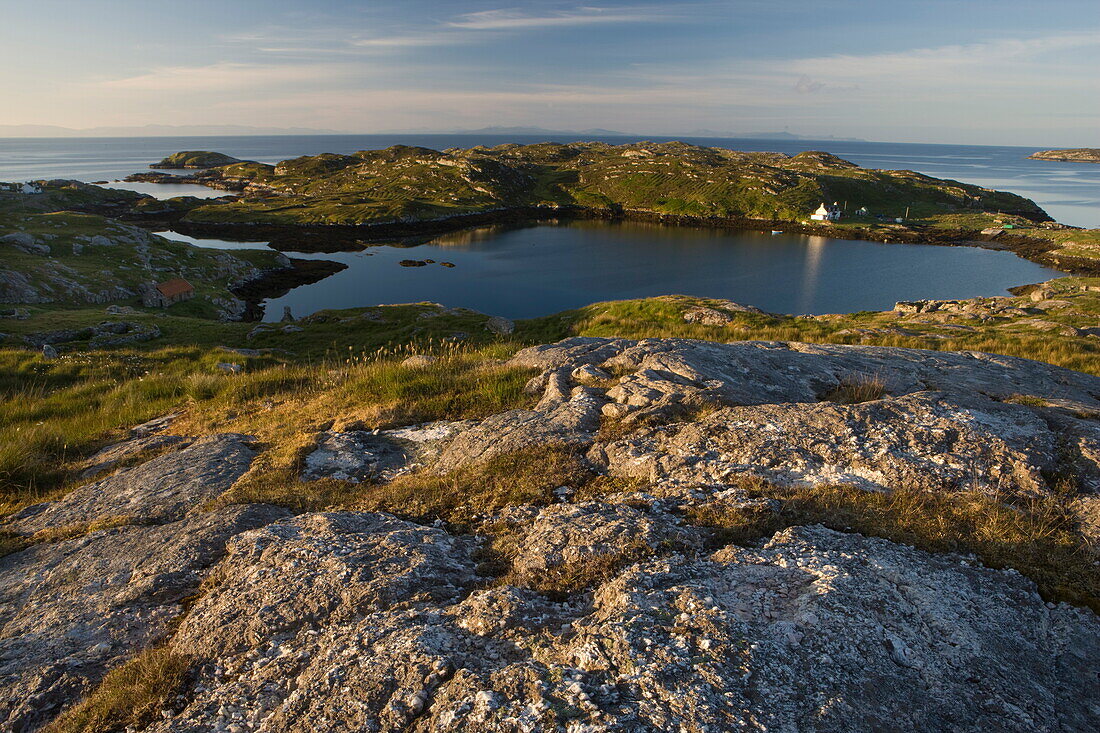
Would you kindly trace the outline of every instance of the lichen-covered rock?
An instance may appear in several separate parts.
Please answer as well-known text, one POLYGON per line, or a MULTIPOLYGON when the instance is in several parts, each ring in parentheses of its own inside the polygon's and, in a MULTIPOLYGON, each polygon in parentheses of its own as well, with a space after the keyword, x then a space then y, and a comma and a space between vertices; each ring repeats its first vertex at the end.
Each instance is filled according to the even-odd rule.
POLYGON ((673 515, 655 514, 624 505, 587 502, 580 504, 560 504, 544 508, 523 528, 519 542, 522 550, 512 562, 513 576, 537 585, 552 582, 556 575, 566 568, 581 569, 605 561, 663 554, 674 551, 697 550, 705 543, 699 530, 683 527, 673 515))
POLYGON ((437 650, 454 633, 439 627, 440 610, 460 600, 475 581, 472 541, 380 514, 337 513, 305 515, 239 536, 229 543, 228 556, 219 567, 213 589, 199 601, 173 641, 173 648, 197 659, 202 689, 195 687, 184 710, 150 730, 206 730, 241 719, 269 731, 295 731, 307 726, 322 730, 404 730, 420 712, 416 695, 442 682, 451 672, 449 659, 437 650), (397 653, 377 654, 383 648, 397 653))
POLYGON ((886 347, 748 341, 725 344, 684 339, 649 339, 638 341, 620 339, 574 338, 550 345, 529 348, 519 352, 510 362, 515 365, 553 370, 590 364, 628 373, 609 395, 618 402, 646 405, 670 396, 697 393, 718 404, 751 405, 817 401, 826 393, 854 377, 867 376, 882 381, 888 394, 895 396, 927 390, 964 394, 980 393, 1001 399, 1022 393, 1040 398, 1068 400, 1091 409, 1100 409, 1100 378, 1026 359, 976 352, 942 352, 886 347))
POLYGON ((196 591, 208 568, 222 556, 226 541, 236 533, 263 525, 287 515, 286 510, 253 504, 195 516, 163 526, 122 526, 55 543, 42 543, 0 559, 0 728, 13 731, 34 730, 91 689, 110 670, 138 652, 163 640, 184 610, 183 601, 196 591))
MULTIPOLYGON (((557 445, 583 447, 591 444, 593 437, 592 431, 585 432, 536 410, 513 410, 487 418, 476 426, 464 431, 448 444, 435 464, 435 470, 445 473, 465 465, 487 461, 495 457, 533 447, 557 445)), ((598 414, 590 412, 593 422, 598 414)))
POLYGON ((523 413, 541 432, 518 425, 515 416, 495 416, 451 448, 475 457, 481 447, 512 446, 517 431, 526 444, 559 438, 548 426, 556 426, 573 445, 590 446, 589 457, 612 473, 666 484, 722 486, 751 476, 787 485, 844 484, 877 490, 897 488, 956 489, 975 488, 991 492, 1040 493, 1052 488, 1046 478, 1072 468, 1085 490, 1100 488, 1100 424, 1077 416, 1100 414, 1100 378, 1029 360, 974 352, 935 352, 896 348, 768 342, 715 343, 680 339, 622 340, 583 338, 522 350, 511 363, 544 370, 527 387, 544 395, 533 413, 523 413), (625 428, 616 439, 596 440, 591 421, 567 431, 551 419, 580 394, 625 428), (606 391, 587 386, 591 373, 623 375, 603 382, 606 391))
POLYGON ((1043 474, 1057 468, 1060 450, 1059 435, 1031 410, 981 397, 955 398, 936 392, 919 392, 892 399, 845 405, 828 402, 809 404, 794 403, 725 408, 696 421, 643 430, 593 450, 593 457, 615 474, 662 482, 717 484, 736 482, 739 477, 756 476, 781 485, 845 484, 873 490, 900 488, 1041 492, 1047 489, 1043 474))
POLYGON ((485 328, 491 332, 498 335, 508 335, 514 332, 515 327, 515 323, 509 319, 498 316, 492 316, 485 322, 485 328))
POLYGON ((136 437, 104 448, 82 462, 81 478, 88 479, 114 468, 120 463, 130 460, 147 453, 185 447, 193 442, 192 438, 168 435, 149 435, 142 437, 136 437))
POLYGON ((331 478, 359 483, 365 481, 387 481, 436 460, 449 440, 471 426, 470 421, 438 421, 386 430, 370 431, 362 430, 328 431, 319 435, 315 449, 306 456, 302 478, 309 480, 331 478))
POLYGON ((136 522, 157 523, 177 520, 228 490, 248 469, 256 454, 250 437, 237 434, 223 434, 201 439, 186 448, 159 456, 147 462, 78 488, 59 500, 33 505, 10 516, 3 528, 23 534, 30 534, 46 528, 93 522, 106 517, 127 517, 136 522))
POLYGON ((408 456, 401 446, 383 436, 366 431, 328 432, 322 435, 315 449, 306 456, 303 478, 310 480, 329 478, 357 482, 390 478, 408 463, 408 456))
MULTIPOLYGON (((159 733, 222 729, 234 724, 257 730, 397 731, 882 730, 1088 730, 1100 723, 1097 674, 1100 656, 1100 622, 1090 611, 1044 603, 1030 582, 1013 572, 990 570, 957 555, 931 555, 889 542, 807 526, 783 531, 760 549, 729 547, 709 556, 682 552, 635 562, 599 582, 593 592, 558 601, 516 586, 476 590, 475 559, 466 540, 380 514, 305 515, 234 537, 213 584, 182 625, 171 646, 197 659, 196 673, 182 704, 148 729, 159 733)), ((550 544, 581 553, 602 519, 614 528, 666 523, 662 531, 679 531, 671 517, 587 508, 578 515, 579 525, 550 544)))

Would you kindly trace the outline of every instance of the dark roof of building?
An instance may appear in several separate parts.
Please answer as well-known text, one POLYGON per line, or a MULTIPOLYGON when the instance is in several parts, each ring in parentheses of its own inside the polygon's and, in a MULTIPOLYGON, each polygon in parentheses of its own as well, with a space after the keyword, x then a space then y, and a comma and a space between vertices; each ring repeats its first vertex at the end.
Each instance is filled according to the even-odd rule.
POLYGON ((157 285, 156 288, 164 297, 169 298, 175 297, 179 295, 194 291, 193 285, 181 278, 173 278, 157 285))

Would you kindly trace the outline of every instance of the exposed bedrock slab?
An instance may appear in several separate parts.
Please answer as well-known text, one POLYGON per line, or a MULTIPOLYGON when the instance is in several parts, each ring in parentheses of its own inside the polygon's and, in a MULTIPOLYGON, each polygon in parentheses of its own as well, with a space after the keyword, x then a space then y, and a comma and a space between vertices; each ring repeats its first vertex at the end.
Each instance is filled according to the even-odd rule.
MULTIPOLYGON (((185 705, 149 728, 160 733, 224 729, 360 731, 615 731, 792 730, 809 731, 943 730, 1086 731, 1100 725, 1100 621, 1089 611, 1043 603, 1031 583, 1012 571, 989 570, 955 555, 931 555, 889 542, 812 527, 785 529, 759 550, 730 547, 708 556, 679 551, 626 567, 588 593, 558 603, 528 589, 479 583, 468 541, 384 515, 340 513, 301 516, 234 537, 210 592, 197 603, 172 643, 199 661, 185 705)), ((681 531, 667 515, 584 507, 589 532, 564 532, 576 517, 559 508, 562 532, 551 531, 556 515, 543 509, 534 519, 525 549, 529 554, 580 551, 593 532, 613 535, 632 524, 640 535, 681 531)))
POLYGON ((56 543, 42 543, 0 559, 0 729, 16 731, 33 730, 89 691, 109 670, 136 653, 162 640, 183 611, 180 601, 196 592, 208 568, 221 558, 228 537, 288 515, 285 510, 259 505, 233 507, 160 526, 123 526, 56 543))
POLYGON ((159 456, 137 466, 121 470, 110 476, 78 488, 59 500, 31 506, 11 516, 4 528, 28 534, 45 528, 92 522, 105 518, 125 517, 138 523, 162 523, 179 519, 197 507, 227 491, 248 470, 256 453, 252 437, 238 434, 220 434, 198 440, 188 447, 159 456))
POLYGON ((819 401, 821 395, 854 378, 869 377, 881 380, 890 396, 928 390, 965 394, 983 393, 1000 399, 1021 393, 1085 409, 1100 410, 1100 378, 1026 359, 974 352, 943 352, 886 347, 774 342, 740 342, 725 344, 684 339, 650 339, 639 341, 619 339, 573 338, 554 344, 520 350, 510 363, 549 371, 588 364, 629 372, 609 394, 615 401, 643 406, 675 394, 703 393, 717 404, 750 405, 819 401))
POLYGON ((1059 466, 1060 437, 1032 410, 974 395, 963 399, 938 392, 919 392, 892 399, 845 405, 831 403, 785 404, 724 408, 697 421, 644 430, 592 450, 591 456, 614 474, 659 481, 721 485, 752 474, 783 485, 846 484, 879 491, 896 488, 1042 492, 1047 488, 1043 473, 1059 466))
MULTIPOLYGON (((1037 492, 1047 490, 1049 476, 1072 470, 1084 490, 1100 490, 1100 378, 1028 360, 973 352, 939 352, 896 348, 768 342, 713 343, 681 339, 631 340, 579 338, 519 351, 512 363, 544 370, 529 385, 544 394, 535 411, 546 425, 565 397, 581 389, 592 393, 605 415, 628 419, 622 439, 597 442, 591 432, 571 433, 577 444, 594 444, 588 456, 614 473, 659 482, 721 484, 749 474, 785 484, 845 483, 875 490, 902 487, 1037 492), (864 403, 845 405, 822 400, 844 386, 870 382, 882 388, 880 397, 873 388, 864 403), (603 380, 607 392, 579 385, 615 373, 622 377, 603 380), (655 418, 663 427, 647 428, 637 417, 655 418), (712 412, 694 413, 683 409, 710 406, 712 412)), ((493 420, 505 422, 500 416, 486 421, 468 437, 486 446, 495 446, 494 437, 510 435, 493 420)), ((527 433, 528 443, 554 441, 558 434, 546 429, 542 434, 527 433)), ((452 448, 476 460, 478 451, 460 440, 452 448)))
POLYGON ((391 479, 437 459, 447 441, 473 424, 469 421, 438 421, 395 429, 374 431, 358 430, 325 432, 320 435, 315 449, 306 456, 303 479, 332 478, 356 482, 391 479))
POLYGON ((119 464, 141 456, 142 454, 157 451, 166 451, 173 448, 183 448, 193 442, 193 438, 169 435, 147 435, 132 438, 104 448, 84 461, 84 468, 81 473, 81 478, 88 479, 116 468, 119 464))

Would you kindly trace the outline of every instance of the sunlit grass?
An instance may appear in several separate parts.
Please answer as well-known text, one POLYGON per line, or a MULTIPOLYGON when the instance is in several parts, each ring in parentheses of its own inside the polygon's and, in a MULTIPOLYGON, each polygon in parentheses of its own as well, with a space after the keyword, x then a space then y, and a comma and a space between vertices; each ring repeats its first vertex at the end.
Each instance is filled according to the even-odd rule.
POLYGON ((1040 497, 994 497, 978 492, 927 492, 904 489, 881 493, 840 486, 787 489, 760 485, 751 492, 780 501, 776 511, 761 506, 743 507, 715 504, 689 509, 688 518, 693 524, 718 529, 720 542, 752 544, 786 527, 817 524, 841 531, 852 531, 909 545, 930 552, 952 552, 974 554, 989 568, 1013 568, 1035 581, 1045 598, 1090 606, 1100 612, 1100 548, 1093 547, 1080 530, 1069 491, 1040 497))

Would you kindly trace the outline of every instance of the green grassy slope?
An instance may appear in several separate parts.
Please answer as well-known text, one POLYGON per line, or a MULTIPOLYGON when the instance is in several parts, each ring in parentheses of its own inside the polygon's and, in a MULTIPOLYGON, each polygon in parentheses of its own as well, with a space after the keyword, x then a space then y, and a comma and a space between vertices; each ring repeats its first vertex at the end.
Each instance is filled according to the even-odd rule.
POLYGON ((908 207, 913 218, 960 212, 999 211, 1042 221, 1049 218, 1035 203, 1016 195, 905 171, 866 170, 827 153, 807 152, 792 157, 774 153, 749 153, 670 142, 617 145, 598 143, 511 145, 440 151, 402 146, 347 155, 304 156, 271 167, 241 163, 206 173, 213 178, 246 178, 251 184, 242 200, 229 204, 210 204, 191 210, 186 219, 198 222, 248 222, 274 224, 357 224, 430 219, 513 206, 547 205, 621 209, 657 214, 802 220, 821 202, 847 202, 851 211, 863 206, 888 217, 901 216, 908 207))

